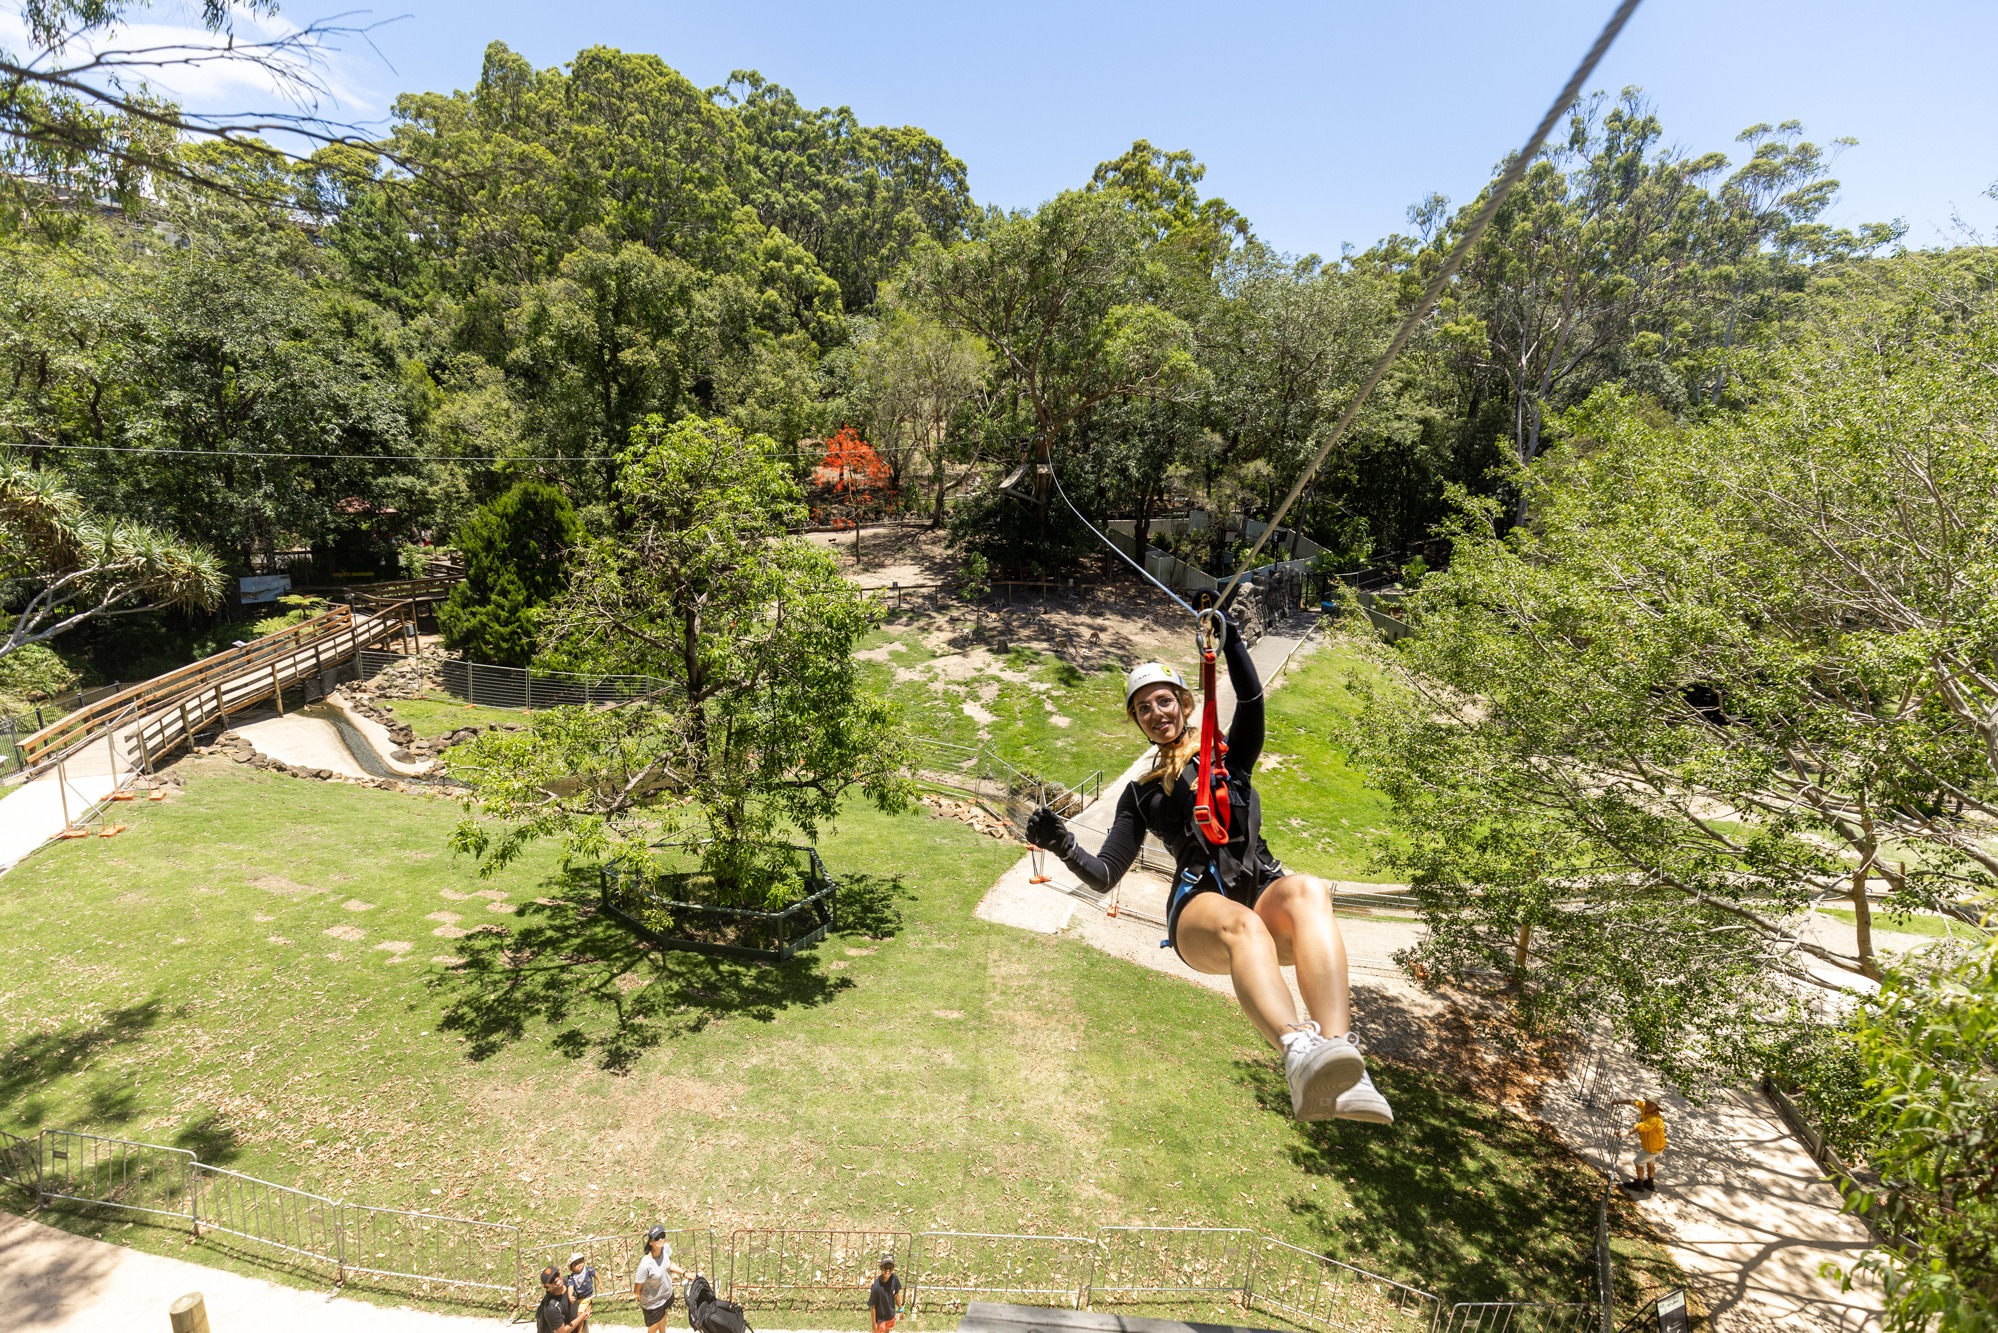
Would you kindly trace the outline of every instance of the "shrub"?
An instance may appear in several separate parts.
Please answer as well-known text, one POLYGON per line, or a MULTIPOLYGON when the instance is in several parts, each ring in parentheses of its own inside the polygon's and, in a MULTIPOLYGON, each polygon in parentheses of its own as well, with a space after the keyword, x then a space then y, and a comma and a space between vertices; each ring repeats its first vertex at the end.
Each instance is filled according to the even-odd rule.
POLYGON ((568 555, 580 544, 583 532, 568 498, 558 489, 540 481, 522 481, 478 511, 458 534, 455 544, 465 560, 466 577, 439 611, 439 623, 446 645, 473 661, 525 667, 535 658, 540 610, 565 586, 568 555))

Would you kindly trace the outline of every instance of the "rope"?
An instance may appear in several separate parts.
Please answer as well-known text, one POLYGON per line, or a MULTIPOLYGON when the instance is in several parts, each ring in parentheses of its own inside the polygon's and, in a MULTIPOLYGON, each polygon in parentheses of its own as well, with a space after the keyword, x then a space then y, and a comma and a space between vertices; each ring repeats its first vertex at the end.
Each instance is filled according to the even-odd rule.
POLYGON ((1285 498, 1218 600, 1224 606, 1287 513, 1335 446, 1341 441, 1372 393, 1436 303, 1487 225, 1536 157, 1552 129, 1579 96, 1582 88, 1642 0, 1622 0, 1566 83, 1523 148, 1516 154, 1485 202, 1388 345, 1355 396, 1285 498))

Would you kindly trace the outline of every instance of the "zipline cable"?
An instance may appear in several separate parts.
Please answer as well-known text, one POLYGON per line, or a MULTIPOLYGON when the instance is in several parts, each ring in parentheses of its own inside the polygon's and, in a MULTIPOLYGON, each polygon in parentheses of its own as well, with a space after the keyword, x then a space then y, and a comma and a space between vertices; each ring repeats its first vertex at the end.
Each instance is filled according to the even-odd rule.
POLYGON ((1122 550, 1105 534, 1080 513, 1066 495, 1053 469, 1049 468, 1047 475, 1063 504, 1078 521, 1143 578, 1198 620, 1200 612, 1145 568, 1141 562, 1122 550))
POLYGON ((1225 605, 1263 548, 1334 447, 1342 440, 1368 399, 1440 297, 1502 203, 1537 156, 1551 130, 1576 102, 1582 88, 1642 0, 1622 0, 1545 114, 1534 133, 1510 164, 1361 386, 1220 595, 1216 604, 1225 605))

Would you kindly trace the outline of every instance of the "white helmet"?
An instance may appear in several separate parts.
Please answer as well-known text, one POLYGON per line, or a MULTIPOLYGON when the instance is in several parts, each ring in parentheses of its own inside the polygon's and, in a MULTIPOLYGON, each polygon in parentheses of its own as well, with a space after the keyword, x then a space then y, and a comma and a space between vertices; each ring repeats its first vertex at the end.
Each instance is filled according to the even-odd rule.
POLYGON ((1187 687, 1180 673, 1174 668, 1165 664, 1152 662, 1138 665, 1126 675, 1126 702, 1128 707, 1132 698, 1139 690, 1158 683, 1168 683, 1185 692, 1187 687))

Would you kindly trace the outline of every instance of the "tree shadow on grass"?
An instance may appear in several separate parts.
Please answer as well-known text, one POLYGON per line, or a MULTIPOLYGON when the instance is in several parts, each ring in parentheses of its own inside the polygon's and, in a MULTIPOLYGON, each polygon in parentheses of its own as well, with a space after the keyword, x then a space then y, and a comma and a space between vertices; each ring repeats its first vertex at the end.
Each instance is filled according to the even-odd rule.
MULTIPOLYGON (((468 1057, 481 1061, 524 1039, 537 1022, 553 1030, 549 1043, 573 1060, 593 1056, 601 1069, 628 1073, 645 1053, 665 1041, 701 1031, 710 1023, 734 1016, 768 1022, 785 1009, 822 1005, 853 985, 850 979, 829 976, 810 950, 780 964, 756 964, 653 949, 596 907, 597 884, 593 870, 577 869, 544 881, 545 898, 521 907, 511 928, 488 926, 457 942, 461 963, 434 977, 430 985, 447 998, 439 1029, 466 1037, 468 1057)), ((855 905, 873 925, 900 923, 891 895, 860 892, 855 905)), ((846 914, 846 884, 843 880, 841 913, 846 914)))
POLYGON ((839 877, 837 916, 839 934, 864 936, 878 940, 891 938, 900 932, 903 924, 902 902, 915 900, 916 896, 898 876, 884 876, 858 872, 843 872, 839 877))
MULTIPOLYGON (((154 999, 105 1012, 93 1022, 67 1025, 52 1032, 35 1032, 0 1048, 0 1109, 17 1118, 21 1128, 39 1129, 48 1112, 43 1096, 56 1082, 85 1070, 105 1051, 140 1040, 166 1016, 159 1000, 154 999)), ((140 1110, 130 1084, 98 1084, 85 1093, 91 1123, 111 1128, 131 1122, 140 1110)))
MULTIPOLYGON (((1395 1109, 1392 1127, 1343 1122, 1290 1123, 1289 1157, 1305 1173, 1337 1182, 1337 1190, 1304 1192, 1287 1202, 1292 1215, 1309 1226, 1328 1255, 1432 1292, 1447 1301, 1584 1300, 1590 1285, 1596 1203, 1602 1178, 1541 1124, 1483 1097, 1447 1065, 1432 1070, 1382 1056, 1376 1041, 1368 1059, 1376 1083, 1395 1109), (1335 1206, 1342 1193, 1350 1207, 1335 1206)), ((1265 1110, 1290 1121, 1289 1091, 1275 1060, 1239 1062, 1238 1074, 1265 1110)), ((1401 1007, 1390 994, 1374 993, 1361 1008, 1369 1034, 1390 1032, 1407 1042, 1417 1026, 1439 1022, 1401 1007)))

